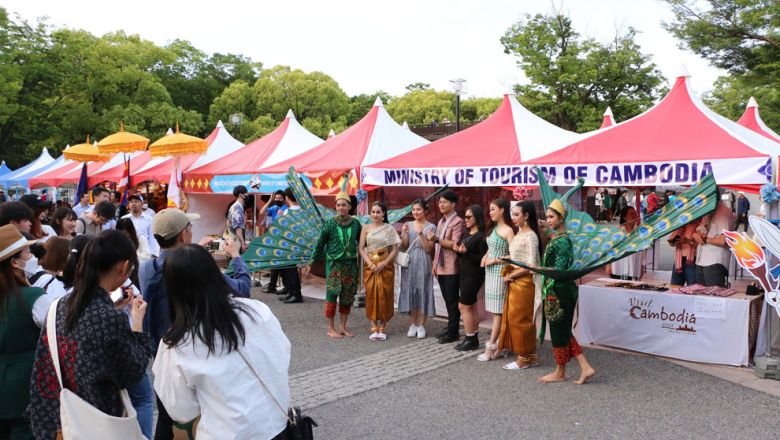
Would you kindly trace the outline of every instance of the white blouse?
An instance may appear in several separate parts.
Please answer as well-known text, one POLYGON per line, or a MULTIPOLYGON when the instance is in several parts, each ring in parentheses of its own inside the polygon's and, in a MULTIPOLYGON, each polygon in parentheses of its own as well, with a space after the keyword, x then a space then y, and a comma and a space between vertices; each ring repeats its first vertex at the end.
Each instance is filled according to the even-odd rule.
MULTIPOLYGON (((200 339, 196 339, 194 345, 191 339, 181 341, 178 346, 170 348, 161 340, 153 368, 155 390, 173 420, 184 423, 191 421, 200 415, 196 436, 199 440, 218 439, 271 439, 286 428, 287 418, 257 379, 237 351, 225 353, 221 349, 221 340, 216 338, 217 354, 208 354, 208 349, 200 339)), ((277 319, 266 305, 256 300, 241 298, 232 299, 247 307, 253 316, 239 312, 246 336, 245 345, 239 348, 285 411, 290 405, 290 391, 288 381, 288 373, 291 351, 291 346, 277 319)))

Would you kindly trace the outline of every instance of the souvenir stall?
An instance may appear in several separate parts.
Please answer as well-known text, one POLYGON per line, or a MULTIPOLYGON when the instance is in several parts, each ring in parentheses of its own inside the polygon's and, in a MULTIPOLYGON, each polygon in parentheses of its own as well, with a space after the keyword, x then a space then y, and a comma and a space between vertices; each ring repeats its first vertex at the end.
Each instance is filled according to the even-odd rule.
MULTIPOLYGON (((225 214, 234 200, 232 193, 234 186, 244 185, 253 196, 252 203, 253 208, 248 219, 256 226, 257 211, 264 202, 259 198, 259 194, 269 194, 277 190, 284 190, 287 186, 285 174, 265 174, 257 172, 266 164, 271 165, 311 149, 324 141, 309 132, 299 124, 292 112, 288 111, 286 116, 279 126, 269 133, 215 160, 192 165, 184 174, 183 186, 188 195, 191 209, 209 213, 207 220, 202 217, 198 234, 221 234, 225 227, 225 214)), ((259 232, 255 226, 251 235, 259 232)))

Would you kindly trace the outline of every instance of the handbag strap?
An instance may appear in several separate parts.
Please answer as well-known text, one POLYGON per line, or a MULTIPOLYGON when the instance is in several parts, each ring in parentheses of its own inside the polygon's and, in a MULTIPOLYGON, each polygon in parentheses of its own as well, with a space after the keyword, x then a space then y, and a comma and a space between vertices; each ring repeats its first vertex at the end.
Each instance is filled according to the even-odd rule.
POLYGON ((291 424, 295 425, 295 420, 289 416, 289 414, 279 402, 264 382, 261 377, 254 368, 249 362, 241 351, 237 349, 236 350, 248 367, 252 372, 258 381, 268 394, 269 394, 276 405, 285 416, 291 424))
POLYGON ((56 320, 57 306, 60 298, 56 298, 51 304, 48 311, 46 324, 47 328, 47 336, 50 354, 59 384, 61 389, 64 388, 62 380, 59 360, 57 339, 56 332, 56 320))

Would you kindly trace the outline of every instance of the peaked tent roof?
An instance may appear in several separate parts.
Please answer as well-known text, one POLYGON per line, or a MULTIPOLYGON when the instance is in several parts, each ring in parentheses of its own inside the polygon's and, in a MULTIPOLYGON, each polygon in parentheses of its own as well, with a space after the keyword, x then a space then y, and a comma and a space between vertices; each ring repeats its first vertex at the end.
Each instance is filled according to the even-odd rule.
MULTIPOLYGON (((193 154, 181 157, 179 163, 182 170, 186 170, 197 163, 202 165, 218 159, 242 147, 242 143, 231 136, 220 119, 212 132, 205 139, 209 146, 208 151, 204 154, 193 154)), ((135 172, 131 168, 131 184, 138 184, 145 181, 152 180, 166 182, 169 180, 176 163, 176 159, 171 157, 159 157, 153 158, 135 172)), ((173 134, 169 128, 167 135, 173 134)))
MULTIPOLYGON (((69 163, 64 162, 62 166, 49 170, 30 179, 29 180, 31 187, 58 187, 67 184, 77 184, 80 179, 83 162, 69 161, 69 163)), ((87 162, 87 167, 88 175, 96 173, 105 166, 107 162, 87 162)))
MULTIPOLYGON (((585 173, 586 185, 648 185, 667 184, 690 185, 706 173, 713 173, 720 185, 761 185, 769 179, 771 162, 769 156, 780 156, 780 145, 710 110, 690 89, 687 76, 681 76, 662 100, 640 115, 612 126, 593 132, 565 148, 530 162, 562 169, 580 167, 585 173)), ((746 186, 747 190, 755 190, 756 186, 746 186)))
POLYGON ((776 142, 780 142, 780 136, 768 127, 763 121, 760 116, 757 101, 751 96, 750 98, 745 111, 737 122, 739 124, 776 142))
POLYGON ((71 160, 63 158, 63 159, 59 164, 50 167, 44 170, 41 170, 32 177, 28 178, 28 183, 30 188, 34 188, 52 186, 57 186, 55 185, 50 185, 48 181, 48 177, 55 177, 69 172, 76 166, 81 164, 81 162, 71 160))
MULTIPOLYGON (((512 94, 506 94, 496 111, 483 121, 459 132, 435 141, 419 149, 379 162, 370 163, 367 168, 373 169, 440 168, 517 165, 562 147, 578 139, 581 135, 560 128, 535 115, 521 105, 512 94)), ((383 184, 377 181, 368 183, 383 184)))
POLYGON ((690 90, 687 77, 678 77, 673 87, 661 101, 643 113, 621 123, 596 132, 562 149, 531 161, 538 164, 630 163, 656 161, 670 161, 704 159, 721 159, 754 157, 780 154, 780 144, 768 140, 710 110, 690 90))
POLYGON ((7 165, 4 159, 0 165, 0 177, 13 171, 7 166, 7 165))
POLYGON ((614 118, 612 111, 610 107, 607 107, 607 108, 603 115, 603 120, 601 125, 599 129, 605 128, 610 126, 615 125, 614 118))
POLYGON ((39 157, 30 163, 18 169, 0 177, 0 184, 7 187, 11 185, 27 187, 28 183, 27 178, 34 174, 33 173, 42 169, 56 160, 49 154, 48 149, 44 147, 39 157))
POLYGON ((314 172, 350 170, 356 169, 368 164, 384 160, 414 149, 428 143, 427 140, 403 128, 389 116, 383 105, 381 99, 377 98, 372 108, 362 119, 341 133, 327 140, 315 148, 275 164, 264 167, 260 172, 273 173, 284 173, 293 165, 299 172, 314 172))
POLYGON ((323 143, 322 139, 309 132, 298 123, 293 113, 290 109, 285 118, 277 128, 264 136, 214 161, 200 166, 196 162, 185 174, 185 181, 188 176, 198 175, 253 174, 265 166, 273 165, 303 153, 323 143))
POLYGON ((119 153, 112 158, 113 159, 96 172, 88 177, 88 186, 91 187, 105 181, 119 183, 124 174, 125 157, 129 158, 130 162, 130 173, 148 163, 151 158, 151 153, 146 151, 129 154, 119 153), (120 163, 116 163, 115 159, 121 159, 120 163))

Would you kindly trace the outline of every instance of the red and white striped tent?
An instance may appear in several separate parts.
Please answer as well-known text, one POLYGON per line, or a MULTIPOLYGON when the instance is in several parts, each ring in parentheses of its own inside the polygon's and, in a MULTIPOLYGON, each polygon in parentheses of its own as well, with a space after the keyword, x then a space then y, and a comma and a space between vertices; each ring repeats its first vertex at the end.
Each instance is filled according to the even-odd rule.
POLYGON ((243 185, 249 188, 256 182, 253 192, 271 192, 278 188, 270 182, 280 182, 282 190, 287 186, 285 178, 286 172, 273 176, 259 174, 259 170, 267 166, 271 166, 308 151, 324 142, 299 124, 291 110, 289 110, 285 118, 276 129, 262 137, 216 160, 201 166, 193 165, 184 174, 185 189, 189 192, 218 193, 230 193, 235 186, 243 185))
POLYGON ((750 98, 745 111, 737 122, 737 123, 754 131, 775 142, 780 142, 780 136, 768 127, 761 118, 759 111, 759 106, 754 97, 750 97, 750 98))
POLYGON ((443 138, 415 150, 381 161, 368 162, 364 170, 363 183, 384 186, 440 186, 445 184, 461 187, 510 186, 532 184, 537 181, 531 167, 522 165, 528 161, 563 147, 582 137, 582 135, 562 129, 535 115, 521 105, 512 94, 507 94, 495 112, 483 121, 458 133, 443 138))
POLYGON ((377 98, 372 108, 362 119, 341 133, 327 140, 318 146, 307 151, 272 165, 263 167, 259 172, 264 173, 286 173, 290 166, 294 166, 296 170, 305 174, 312 180, 312 186, 315 192, 338 192, 345 173, 349 173, 348 188, 352 194, 361 186, 360 171, 365 165, 377 162, 406 153, 428 143, 426 139, 404 128, 391 118, 384 107, 381 99, 377 98))
POLYGON ((633 186, 690 185, 708 173, 713 173, 718 183, 755 191, 771 178, 771 158, 780 154, 780 144, 756 133, 712 111, 691 91, 687 76, 680 76, 666 96, 654 106, 634 118, 588 134, 582 139, 562 149, 531 161, 545 169, 553 184, 572 185, 578 177, 584 177, 587 186, 633 186))

